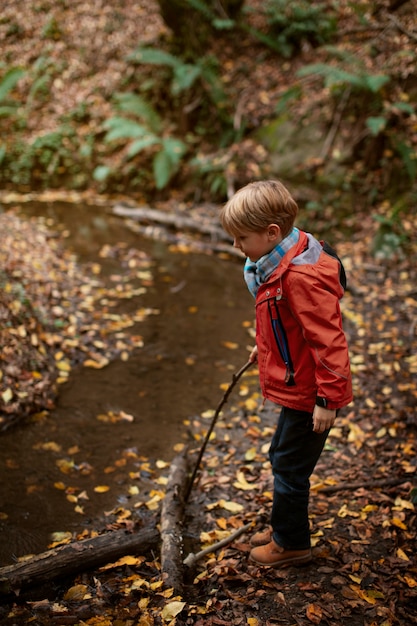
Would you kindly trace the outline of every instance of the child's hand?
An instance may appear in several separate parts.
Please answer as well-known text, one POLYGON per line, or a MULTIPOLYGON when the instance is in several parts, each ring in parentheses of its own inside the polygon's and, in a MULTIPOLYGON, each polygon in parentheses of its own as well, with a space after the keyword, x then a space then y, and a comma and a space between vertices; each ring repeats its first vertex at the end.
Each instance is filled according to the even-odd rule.
POLYGON ((331 428, 335 421, 336 414, 336 410, 330 410, 316 405, 314 409, 313 416, 313 431, 317 433, 322 433, 326 430, 331 428))
POLYGON ((252 363, 257 361, 258 351, 258 349, 256 345, 255 346, 252 350, 249 357, 249 361, 252 362, 252 363))

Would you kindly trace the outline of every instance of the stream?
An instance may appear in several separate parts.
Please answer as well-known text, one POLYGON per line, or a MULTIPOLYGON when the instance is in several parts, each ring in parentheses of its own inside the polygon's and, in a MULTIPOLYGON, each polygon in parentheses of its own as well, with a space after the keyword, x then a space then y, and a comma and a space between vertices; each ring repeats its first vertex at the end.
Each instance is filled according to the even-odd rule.
POLYGON ((154 262, 152 283, 144 294, 121 302, 118 311, 125 314, 139 307, 151 307, 159 310, 160 314, 148 316, 140 326, 144 346, 135 350, 127 361, 117 360, 100 370, 80 366, 72 371, 69 380, 61 386, 56 405, 45 420, 24 424, 0 434, 0 565, 8 565, 23 555, 46 551, 53 533, 79 533, 88 528, 99 528, 107 512, 126 503, 130 491, 141 492, 140 480, 152 479, 147 464, 148 459, 169 462, 175 454, 174 445, 188 440, 186 421, 217 406, 223 395, 220 385, 231 381, 233 373, 246 363, 251 340, 243 323, 253 320, 252 300, 243 283, 241 264, 235 260, 228 261, 213 255, 173 252, 163 243, 142 238, 131 230, 123 220, 104 208, 58 202, 41 204, 33 202, 21 205, 21 215, 46 217, 69 232, 65 243, 76 255, 80 265, 93 262, 104 264, 99 254, 102 247, 120 242, 149 254, 154 262), (130 421, 102 422, 96 416, 110 412, 122 412, 134 418, 130 421), (67 473, 62 459, 72 467, 67 473))

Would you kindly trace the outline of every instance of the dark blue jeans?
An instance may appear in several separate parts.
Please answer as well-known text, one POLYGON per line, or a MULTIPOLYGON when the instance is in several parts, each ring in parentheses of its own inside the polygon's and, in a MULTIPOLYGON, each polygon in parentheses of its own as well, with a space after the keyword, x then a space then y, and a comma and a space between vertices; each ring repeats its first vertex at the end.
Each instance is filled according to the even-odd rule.
POLYGON ((271 443, 269 453, 274 479, 274 492, 271 519, 274 540, 281 546, 287 549, 306 549, 310 547, 310 538, 308 512, 310 485, 310 477, 322 452, 329 430, 321 434, 314 433, 312 429, 312 413, 300 411, 283 407, 281 411, 276 430, 271 443))

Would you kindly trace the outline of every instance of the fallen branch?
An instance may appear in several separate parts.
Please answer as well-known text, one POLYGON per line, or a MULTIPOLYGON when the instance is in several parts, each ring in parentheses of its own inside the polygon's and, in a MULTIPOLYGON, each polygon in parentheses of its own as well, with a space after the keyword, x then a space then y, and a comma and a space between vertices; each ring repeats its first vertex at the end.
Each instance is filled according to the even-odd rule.
POLYGON ((191 567, 199 560, 205 556, 218 550, 231 543, 242 534, 248 530, 253 526, 254 522, 250 522, 232 533, 227 537, 212 545, 202 550, 195 554, 191 553, 185 558, 183 562, 187 567, 191 567))
POLYGON ((129 533, 124 530, 110 532, 92 538, 63 545, 12 565, 0 568, 0 595, 7 595, 13 592, 17 593, 29 587, 42 585, 56 579, 72 575, 82 571, 95 568, 111 562, 129 554, 139 554, 147 551, 159 542, 159 531, 154 527, 139 530, 133 533, 129 533))
POLYGON ((226 233, 218 226, 185 216, 181 216, 177 214, 170 213, 147 207, 129 207, 122 205, 114 205, 113 210, 114 214, 119 216, 126 217, 139 221, 146 222, 157 223, 171 226, 178 230, 190 230, 209 235, 214 239, 225 241, 230 239, 226 233))
POLYGON ((359 489, 371 490, 391 486, 399 485, 411 481, 415 475, 413 474, 407 476, 377 480, 365 482, 359 482, 347 483, 331 486, 321 488, 320 486, 314 487, 314 484, 311 488, 312 492, 323 493, 334 493, 340 491, 349 491, 359 489))
POLYGON ((219 243, 212 241, 203 241, 191 236, 187 236, 183 234, 179 235, 171 232, 163 226, 153 225, 143 225, 136 222, 129 225, 132 231, 146 238, 165 243, 169 245, 186 246, 191 250, 202 253, 211 253, 215 252, 219 254, 223 253, 241 258, 242 252, 235 248, 230 244, 224 243, 219 243))
POLYGON ((183 574, 182 567, 182 525, 184 506, 184 495, 188 474, 189 468, 186 454, 175 457, 172 461, 165 496, 162 503, 161 514, 161 568, 162 578, 168 587, 172 587, 176 595, 182 595, 183 574))

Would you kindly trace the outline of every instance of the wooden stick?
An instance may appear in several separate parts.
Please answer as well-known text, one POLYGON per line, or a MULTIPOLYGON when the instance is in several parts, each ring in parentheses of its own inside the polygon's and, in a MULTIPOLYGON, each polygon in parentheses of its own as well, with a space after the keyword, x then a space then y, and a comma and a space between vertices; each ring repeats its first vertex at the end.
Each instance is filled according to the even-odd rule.
POLYGON ((216 410, 210 426, 200 451, 193 473, 189 482, 185 498, 185 502, 187 502, 191 492, 196 475, 200 465, 201 460, 210 437, 218 417, 223 406, 227 401, 230 394, 233 388, 239 379, 248 368, 252 365, 253 361, 248 361, 238 372, 233 375, 232 381, 226 391, 216 410))
POLYGON ((183 562, 185 566, 191 567, 199 560, 208 554, 212 553, 231 543, 242 534, 248 530, 253 526, 254 522, 250 522, 232 533, 227 537, 212 545, 202 550, 195 554, 191 553, 185 558, 183 562))

